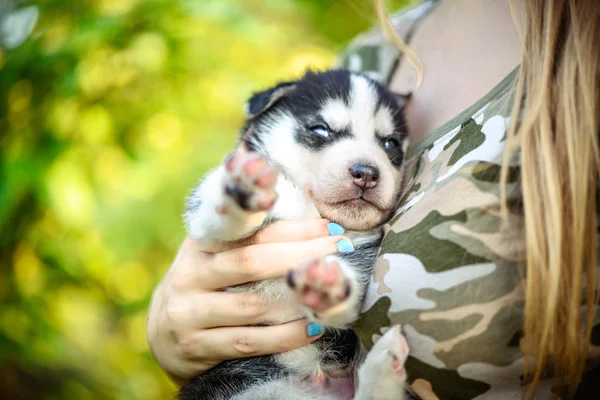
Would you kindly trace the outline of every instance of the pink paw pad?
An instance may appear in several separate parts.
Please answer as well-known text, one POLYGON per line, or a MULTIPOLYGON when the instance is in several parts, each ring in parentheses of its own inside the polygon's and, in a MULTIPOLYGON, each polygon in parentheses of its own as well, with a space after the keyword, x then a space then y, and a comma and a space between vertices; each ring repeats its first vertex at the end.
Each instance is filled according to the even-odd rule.
POLYGON ((301 304, 316 311, 323 311, 344 301, 349 297, 351 289, 349 281, 344 275, 339 263, 335 261, 328 262, 316 260, 289 272, 287 276, 287 285, 295 291, 301 304))
POLYGON ((391 363, 392 367, 395 371, 396 375, 403 378, 406 374, 405 367, 404 369, 405 362, 408 356, 408 346, 405 337, 400 333, 398 333, 398 337, 399 336, 395 342, 395 346, 392 347, 388 352, 391 359, 391 363))
MULTIPOLYGON (((276 198, 276 194, 274 189, 277 178, 277 172, 275 168, 268 164, 267 159, 263 156, 254 152, 233 152, 226 158, 225 163, 224 191, 227 196, 236 203, 241 209, 252 212, 261 211, 266 211, 273 207, 276 198)), ((220 205, 217 209, 218 214, 226 214, 228 210, 226 205, 220 205)))

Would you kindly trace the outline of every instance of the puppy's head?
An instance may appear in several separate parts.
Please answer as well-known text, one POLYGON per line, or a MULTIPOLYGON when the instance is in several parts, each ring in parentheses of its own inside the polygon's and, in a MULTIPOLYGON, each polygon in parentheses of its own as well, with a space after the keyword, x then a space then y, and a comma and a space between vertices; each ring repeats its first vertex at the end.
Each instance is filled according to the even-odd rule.
POLYGON ((310 72, 297 81, 282 83, 271 89, 255 94, 247 103, 248 122, 244 130, 242 140, 249 149, 264 153, 277 168, 295 185, 308 193, 322 217, 339 223, 351 230, 367 230, 382 224, 391 214, 398 201, 400 189, 400 167, 404 154, 407 132, 402 110, 403 99, 391 93, 381 85, 365 76, 342 70, 334 70, 318 73, 310 72))

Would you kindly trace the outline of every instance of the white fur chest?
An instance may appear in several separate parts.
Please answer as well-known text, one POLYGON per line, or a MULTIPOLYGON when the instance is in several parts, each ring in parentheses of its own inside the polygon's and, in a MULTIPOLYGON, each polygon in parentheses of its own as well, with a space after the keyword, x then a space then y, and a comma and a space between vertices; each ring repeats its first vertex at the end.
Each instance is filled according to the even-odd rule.
POLYGON ((283 220, 290 220, 307 219, 320 218, 319 213, 311 201, 306 196, 302 190, 296 187, 289 181, 282 176, 279 176, 275 189, 278 195, 278 198, 271 212, 270 213, 273 218, 283 220))
POLYGON ((311 376, 316 373, 320 366, 320 360, 322 355, 315 344, 310 344, 297 349, 276 355, 277 361, 284 366, 300 376, 311 376))

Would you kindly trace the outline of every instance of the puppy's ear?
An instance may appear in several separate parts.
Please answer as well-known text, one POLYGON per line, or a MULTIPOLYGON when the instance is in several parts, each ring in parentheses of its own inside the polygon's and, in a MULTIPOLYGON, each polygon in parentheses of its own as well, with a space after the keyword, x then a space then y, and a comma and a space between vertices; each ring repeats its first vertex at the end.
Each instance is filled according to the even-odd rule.
POLYGON ((397 102, 400 107, 403 108, 412 96, 412 92, 410 92, 408 93, 402 94, 398 93, 394 93, 397 102))
POLYGON ((251 119, 266 111, 279 100, 287 94, 296 88, 295 82, 283 82, 272 88, 261 92, 256 93, 250 98, 246 104, 246 113, 249 119, 251 119))

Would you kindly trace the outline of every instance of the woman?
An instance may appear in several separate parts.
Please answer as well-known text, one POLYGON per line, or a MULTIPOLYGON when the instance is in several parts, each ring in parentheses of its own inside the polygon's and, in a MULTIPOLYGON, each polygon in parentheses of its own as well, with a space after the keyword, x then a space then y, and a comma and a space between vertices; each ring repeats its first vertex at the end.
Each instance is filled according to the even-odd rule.
MULTIPOLYGON (((344 67, 372 74, 400 94, 415 90, 406 108, 411 145, 408 151, 406 193, 395 218, 390 223, 371 282, 362 317, 355 328, 368 348, 384 327, 401 323, 412 351, 406 366, 413 394, 422 399, 511 399, 523 396, 547 399, 552 391, 564 397, 600 393, 590 376, 600 357, 600 325, 593 326, 596 317, 597 273, 596 237, 597 231, 598 141, 600 110, 600 3, 595 0, 533 0, 509 2, 494 0, 429 0, 393 18, 393 28, 382 19, 388 37, 403 48, 401 38, 411 46, 406 58, 378 32, 367 33, 353 42, 343 60, 344 67)), ((246 327, 291 311, 250 295, 217 292, 217 288, 239 280, 240 273, 250 281, 280 275, 301 263, 336 252, 335 237, 328 236, 326 221, 278 222, 251 238, 237 249, 217 254, 188 238, 155 294, 148 323, 149 342, 158 361, 175 380, 184 380, 209 369, 221 360, 291 350, 318 338, 321 330, 303 320, 272 327, 246 327)))

